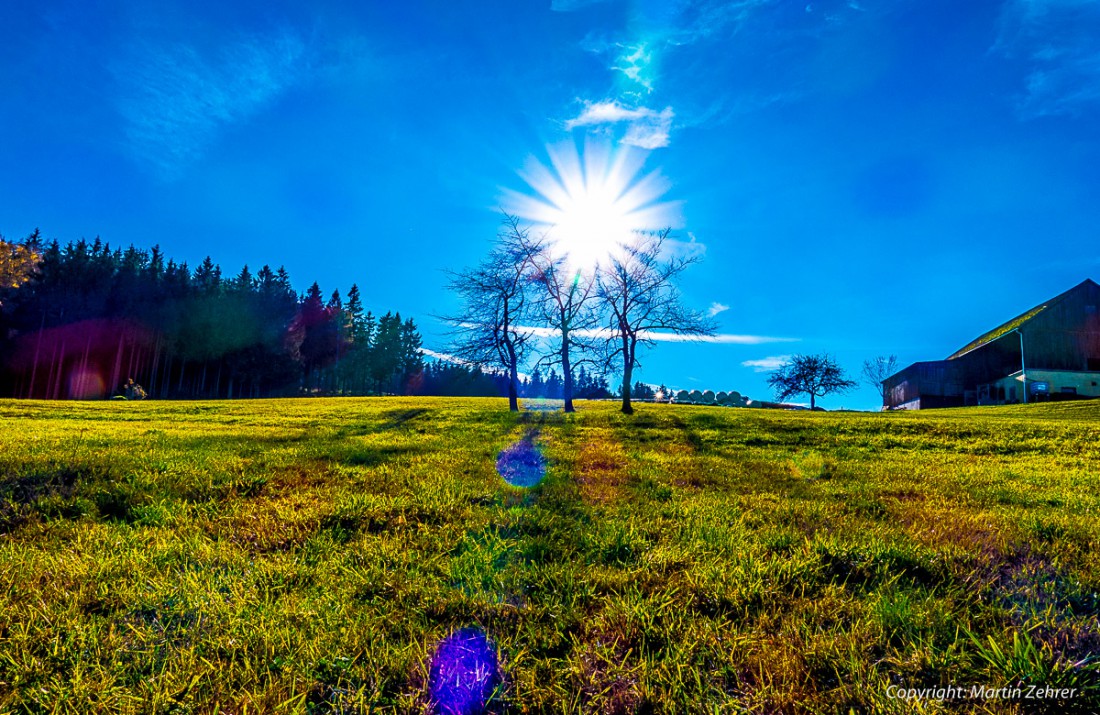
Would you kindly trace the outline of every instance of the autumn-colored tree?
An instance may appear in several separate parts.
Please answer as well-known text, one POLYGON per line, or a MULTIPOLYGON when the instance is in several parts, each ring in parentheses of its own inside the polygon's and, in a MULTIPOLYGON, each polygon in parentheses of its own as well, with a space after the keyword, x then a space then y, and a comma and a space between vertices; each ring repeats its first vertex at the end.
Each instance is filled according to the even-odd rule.
POLYGON ((18 288, 31 280, 36 270, 40 259, 39 255, 34 249, 34 245, 29 240, 27 244, 9 243, 0 236, 0 306, 3 305, 3 290, 18 288))

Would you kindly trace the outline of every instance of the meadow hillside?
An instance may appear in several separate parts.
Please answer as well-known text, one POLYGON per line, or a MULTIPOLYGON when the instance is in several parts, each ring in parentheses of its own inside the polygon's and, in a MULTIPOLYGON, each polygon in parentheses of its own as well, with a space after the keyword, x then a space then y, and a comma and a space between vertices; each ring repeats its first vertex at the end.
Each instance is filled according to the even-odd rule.
POLYGON ((575 415, 540 409, 510 415, 502 399, 365 398, 214 402, 0 402, 0 712, 235 713, 428 712, 433 651, 454 630, 476 628, 496 644, 501 680, 489 708, 493 712, 770 712, 777 713, 1094 712, 1100 709, 1096 663, 1100 579, 1100 402, 894 414, 818 413, 649 405, 627 418, 611 403, 581 402, 575 415), (1078 689, 1073 699, 896 699, 889 687, 1008 686, 1029 682, 1078 689), (511 486, 497 472, 499 454, 502 468, 534 485, 542 458, 546 475, 531 488, 511 486))

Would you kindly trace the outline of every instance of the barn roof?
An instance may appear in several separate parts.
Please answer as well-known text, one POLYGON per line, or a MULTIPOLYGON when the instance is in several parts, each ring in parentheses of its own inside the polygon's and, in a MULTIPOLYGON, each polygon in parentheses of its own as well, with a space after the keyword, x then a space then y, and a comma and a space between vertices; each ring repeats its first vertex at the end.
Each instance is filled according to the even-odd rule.
POLYGON ((1099 287, 1092 279, 1087 279, 1080 284, 1038 305, 975 339, 951 355, 947 359, 952 360, 987 344, 1026 324, 1048 308, 1057 304, 1069 295, 1090 285, 1094 287, 1099 287))

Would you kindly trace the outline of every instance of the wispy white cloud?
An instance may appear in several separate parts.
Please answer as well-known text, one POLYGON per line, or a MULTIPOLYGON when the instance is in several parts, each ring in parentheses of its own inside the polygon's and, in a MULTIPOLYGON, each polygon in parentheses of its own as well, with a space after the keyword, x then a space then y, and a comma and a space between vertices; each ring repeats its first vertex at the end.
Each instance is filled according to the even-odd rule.
POLYGON ((646 41, 635 45, 624 47, 611 69, 619 72, 650 93, 654 88, 653 84, 654 80, 650 68, 654 58, 654 52, 646 41))
POLYGON ((775 343, 782 343, 799 342, 798 338, 734 334, 718 334, 700 337, 667 333, 648 332, 643 334, 645 338, 660 342, 695 342, 725 344, 752 345, 775 343))
POLYGON ((711 303, 707 311, 708 317, 713 317, 725 311, 729 310, 730 306, 716 301, 711 303))
POLYGON ((426 348, 421 348, 420 353, 424 356, 445 362, 460 365, 467 366, 471 364, 468 360, 447 353, 441 352, 426 348))
MULTIPOLYGON (((674 343, 691 342, 750 345, 796 342, 800 339, 794 338, 737 334, 718 334, 707 336, 682 335, 670 332, 652 331, 641 331, 638 336, 645 340, 674 343)), ((553 338, 558 334, 554 329, 543 326, 520 326, 519 330, 532 336, 543 338, 553 338)), ((616 334, 608 328, 575 330, 573 334, 578 337, 595 338, 611 338, 616 334)))
POLYGON ((1026 119, 1057 115, 1077 116, 1086 110, 1100 106, 1100 46, 1096 39, 1100 34, 1100 4, 1094 0, 1007 0, 1002 9, 998 38, 991 51, 1007 59, 1021 61, 1025 72, 1017 106, 1020 117, 1026 119))
POLYGON ((136 157, 169 177, 204 153, 224 128, 248 119, 270 104, 299 79, 306 49, 302 40, 290 31, 246 37, 215 52, 203 52, 190 45, 178 44, 166 47, 147 42, 131 48, 123 61, 114 64, 111 69, 118 86, 117 109, 123 118, 129 147, 136 157))
MULTIPOLYGON (((771 53, 806 53, 827 35, 859 22, 891 12, 899 3, 866 4, 856 0, 818 0, 804 5, 804 12, 792 13, 789 5, 772 0, 676 0, 654 4, 636 17, 625 33, 593 31, 580 43, 582 48, 599 56, 618 79, 611 94, 613 101, 627 106, 659 95, 668 106, 668 123, 632 124, 633 132, 623 141, 645 147, 667 146, 672 124, 678 129, 724 123, 736 117, 801 99, 813 91, 813 75, 793 70, 731 83, 728 77, 743 75, 743 58, 771 53), (704 60, 690 48, 701 45, 711 47, 704 60), (666 62, 674 53, 689 61, 666 62)), ((590 3, 581 0, 558 0, 573 9, 590 3)))
MULTIPOLYGON (((661 114, 646 107, 634 108, 628 108, 615 100, 599 102, 586 102, 583 111, 576 117, 565 122, 566 129, 597 124, 640 121, 657 117, 661 114)), ((664 112, 670 112, 667 108, 664 112)))
MULTIPOLYGON (((421 348, 420 353, 424 356, 429 357, 444 362, 465 367, 474 367, 474 363, 470 361, 454 355, 425 348, 421 348)), ((495 374, 505 374, 505 370, 490 367, 483 371, 495 374)), ((517 376, 521 379, 526 380, 529 376, 526 372, 518 371, 517 376)))
POLYGON ((620 141, 625 144, 649 150, 668 146, 674 113, 671 106, 659 111, 645 107, 630 108, 615 100, 607 100, 598 102, 585 102, 584 108, 579 115, 565 122, 565 129, 570 130, 578 127, 603 126, 625 124, 626 129, 620 141))
POLYGON ((776 356, 771 356, 759 359, 742 361, 741 366, 753 368, 754 372, 760 373, 773 371, 778 369, 790 361, 791 355, 780 355, 776 356))

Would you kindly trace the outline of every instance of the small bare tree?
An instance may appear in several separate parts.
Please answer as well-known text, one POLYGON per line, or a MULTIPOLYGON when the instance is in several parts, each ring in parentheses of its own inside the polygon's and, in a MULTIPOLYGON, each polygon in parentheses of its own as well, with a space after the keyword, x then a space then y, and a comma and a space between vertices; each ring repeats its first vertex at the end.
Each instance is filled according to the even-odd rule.
POLYGON ((502 370, 509 379, 509 410, 518 412, 518 368, 524 361, 528 345, 533 333, 525 324, 532 311, 528 294, 532 262, 541 249, 541 243, 531 238, 528 230, 521 228, 517 218, 506 214, 496 244, 486 259, 478 266, 451 273, 451 280, 448 287, 462 299, 463 309, 459 315, 444 318, 453 328, 449 352, 464 363, 478 367, 502 370))
POLYGON ((663 257, 664 247, 671 230, 667 229, 656 234, 639 236, 638 244, 623 247, 621 255, 612 257, 607 268, 599 273, 597 289, 600 301, 608 316, 610 333, 607 342, 610 348, 608 360, 622 359, 622 413, 632 414, 631 391, 633 372, 638 365, 638 348, 654 344, 653 334, 658 331, 697 337, 712 335, 714 331, 713 321, 685 307, 675 283, 681 273, 701 259, 698 254, 663 257))
POLYGON ((597 301, 596 270, 587 271, 571 266, 565 256, 556 256, 549 245, 534 257, 532 281, 540 287, 537 303, 541 319, 554 335, 555 343, 553 350, 539 363, 562 366, 564 411, 568 413, 574 412, 573 397, 573 369, 585 362, 592 364, 597 362, 592 356, 599 347, 599 341, 594 335, 600 320, 597 301))
POLYGON ((898 371, 898 361, 895 355, 877 356, 872 359, 863 362, 862 375, 865 383, 872 386, 879 392, 881 404, 885 404, 885 397, 886 391, 883 382, 898 371))
POLYGON ((776 393, 777 399, 782 400, 800 394, 809 394, 811 411, 816 407, 816 398, 835 393, 843 393, 855 387, 857 383, 846 378, 844 371, 827 353, 820 355, 795 355, 789 361, 774 372, 767 380, 776 393))

